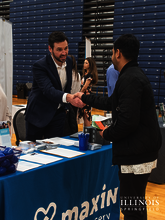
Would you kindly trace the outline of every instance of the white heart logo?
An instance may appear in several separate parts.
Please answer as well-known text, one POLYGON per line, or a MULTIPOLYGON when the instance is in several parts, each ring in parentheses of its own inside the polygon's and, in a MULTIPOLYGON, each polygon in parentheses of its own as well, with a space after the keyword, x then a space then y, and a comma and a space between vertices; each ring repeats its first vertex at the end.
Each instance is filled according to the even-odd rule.
MULTIPOLYGON (((45 216, 46 214, 47 215, 48 212, 51 207, 55 208, 54 209, 54 211, 50 220, 53 220, 54 217, 56 212, 56 204, 52 202, 53 203, 50 203, 46 211, 43 207, 42 207, 37 210, 34 217, 34 220, 37 220, 37 216, 39 212, 43 212, 45 216)), ((45 217, 43 220, 49 220, 49 219, 46 215, 45 217)))

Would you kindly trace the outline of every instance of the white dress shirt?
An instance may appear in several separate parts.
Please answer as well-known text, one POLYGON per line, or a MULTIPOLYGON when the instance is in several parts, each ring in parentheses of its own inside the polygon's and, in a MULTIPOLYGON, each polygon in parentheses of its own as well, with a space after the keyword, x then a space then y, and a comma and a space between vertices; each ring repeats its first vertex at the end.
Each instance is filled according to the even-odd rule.
POLYGON ((73 70, 72 70, 72 81, 71 94, 73 94, 80 91, 81 87, 81 77, 79 73, 78 74, 78 81, 77 78, 75 75, 75 71, 73 70))
MULTIPOLYGON (((61 66, 59 66, 55 61, 52 56, 51 56, 55 65, 56 65, 57 71, 59 75, 60 81, 61 81, 62 91, 64 91, 67 81, 66 68, 67 65, 66 62, 61 64, 63 65, 61 66)), ((68 93, 64 93, 63 97, 62 98, 62 102, 67 103, 66 98, 66 97, 68 93)), ((58 109, 60 106, 59 104, 58 109)))

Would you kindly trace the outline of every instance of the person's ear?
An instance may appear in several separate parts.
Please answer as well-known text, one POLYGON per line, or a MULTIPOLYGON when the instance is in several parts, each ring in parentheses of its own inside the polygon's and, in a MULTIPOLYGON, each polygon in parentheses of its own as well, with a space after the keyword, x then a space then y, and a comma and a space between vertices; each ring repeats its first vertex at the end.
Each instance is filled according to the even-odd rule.
POLYGON ((50 45, 48 45, 49 52, 51 53, 52 51, 52 47, 51 49, 50 45))
POLYGON ((118 48, 115 53, 116 57, 116 58, 120 58, 121 54, 120 50, 118 48))

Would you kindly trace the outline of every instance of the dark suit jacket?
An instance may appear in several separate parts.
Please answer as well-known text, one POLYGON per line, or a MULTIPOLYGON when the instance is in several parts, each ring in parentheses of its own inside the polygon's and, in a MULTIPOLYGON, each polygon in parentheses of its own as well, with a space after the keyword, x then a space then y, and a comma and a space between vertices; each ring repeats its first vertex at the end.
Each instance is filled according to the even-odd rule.
POLYGON ((62 97, 64 93, 65 92, 66 93, 70 93, 72 81, 72 61, 70 57, 67 57, 66 61, 67 65, 66 67, 67 81, 66 87, 64 92, 62 90, 61 82, 58 74, 57 69, 50 54, 47 55, 33 64, 33 85, 32 90, 29 96, 26 112, 26 121, 27 121, 36 126, 42 128, 40 127, 45 127, 52 119, 60 103, 63 105, 61 106, 67 107, 67 104, 62 103, 62 97))

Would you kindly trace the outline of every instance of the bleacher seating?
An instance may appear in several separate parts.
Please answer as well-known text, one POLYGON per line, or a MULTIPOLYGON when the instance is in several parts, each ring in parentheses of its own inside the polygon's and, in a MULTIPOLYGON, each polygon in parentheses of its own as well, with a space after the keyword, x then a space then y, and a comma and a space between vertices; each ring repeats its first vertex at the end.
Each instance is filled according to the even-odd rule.
POLYGON ((26 1, 14 0, 10 5, 10 20, 13 25, 13 94, 17 94, 16 87, 16 83, 23 83, 32 82, 33 78, 32 71, 32 66, 35 61, 41 58, 48 53, 48 40, 49 34, 53 31, 58 30, 64 32, 68 38, 69 42, 69 53, 75 56, 76 60, 78 60, 78 46, 82 39, 83 9, 83 0, 70 0, 68 1, 50 0, 45 1, 41 0, 30 0, 26 1))
POLYGON ((165 69, 165 31, 164 26, 165 12, 164 14, 165 6, 165 2, 162 0, 155 1, 153 0, 129 0, 127 1, 115 0, 114 26, 113 32, 114 34, 113 38, 114 40, 118 37, 123 34, 130 33, 134 34, 140 41, 140 50, 138 60, 139 65, 147 76, 150 81, 152 86, 155 99, 155 105, 161 102, 165 102, 165 79, 163 73, 165 69))
MULTIPOLYGON (((13 46, 14 58, 13 63, 14 71, 13 69, 14 77, 13 94, 16 94, 16 82, 32 82, 32 66, 35 61, 48 53, 48 45, 47 41, 50 33, 55 30, 61 30, 68 36, 69 42, 69 53, 74 55, 78 60, 78 48, 79 42, 82 42, 83 36, 82 25, 83 27, 83 12, 84 0, 70 0, 66 1, 52 0, 42 1, 44 0, 29 0, 25 1, 15 0, 10 5, 10 20, 13 24, 13 46)), ((165 4, 164 0, 126 0, 128 1, 120 0, 115 0, 115 5, 113 31, 113 41, 122 34, 131 33, 135 35, 140 40, 140 51, 138 59, 138 63, 150 81, 152 86, 156 104, 159 102, 165 102, 165 80, 164 76, 165 64, 165 30, 164 26, 165 12, 165 4)))

